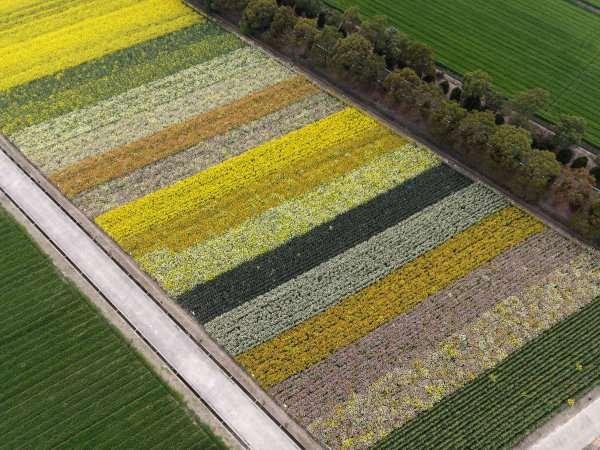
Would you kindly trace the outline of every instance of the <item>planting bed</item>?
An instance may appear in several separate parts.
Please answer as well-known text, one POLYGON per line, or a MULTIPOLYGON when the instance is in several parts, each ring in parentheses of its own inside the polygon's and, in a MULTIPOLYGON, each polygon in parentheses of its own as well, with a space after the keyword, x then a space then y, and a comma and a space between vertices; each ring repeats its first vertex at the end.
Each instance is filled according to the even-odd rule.
MULTIPOLYGON (((520 354, 521 347, 587 305, 600 293, 600 256, 556 234, 492 190, 453 171, 432 152, 396 134, 364 114, 319 90, 315 85, 174 0, 163 2, 165 21, 175 28, 145 40, 78 60, 29 81, 7 86, 0 93, 0 127, 56 185, 126 251, 301 423, 325 444, 335 448, 367 448, 446 398, 461 398, 464 387, 493 367, 520 354)), ((543 398, 531 400, 548 415, 564 400, 558 396, 547 404, 543 398)), ((523 437, 525 428, 512 430, 511 442, 523 437)), ((500 412, 492 401, 487 404, 491 416, 500 412)), ((430 424, 437 425, 439 417, 426 412, 430 424)))
POLYGON ((492 76, 495 83, 505 94, 511 95, 520 90, 541 87, 552 93, 550 105, 541 115, 552 122, 561 114, 579 115, 587 119, 588 129, 587 140, 600 147, 600 111, 597 104, 600 94, 600 29, 598 25, 598 16, 569 1, 561 0, 546 0, 543 5, 529 0, 509 0, 498 2, 483 0, 436 0, 424 2, 409 0, 329 0, 331 4, 343 8, 358 6, 363 13, 370 15, 385 15, 400 30, 432 46, 439 62, 460 74, 477 69, 485 70, 492 76))
POLYGON ((0 395, 0 433, 3 448, 75 448, 100 446, 108 448, 149 448, 153 446, 172 448, 221 449, 225 448, 208 429, 195 423, 185 408, 163 383, 79 292, 62 278, 48 260, 4 211, 0 210, 0 310, 2 335, 0 339, 0 374, 3 386, 0 395))

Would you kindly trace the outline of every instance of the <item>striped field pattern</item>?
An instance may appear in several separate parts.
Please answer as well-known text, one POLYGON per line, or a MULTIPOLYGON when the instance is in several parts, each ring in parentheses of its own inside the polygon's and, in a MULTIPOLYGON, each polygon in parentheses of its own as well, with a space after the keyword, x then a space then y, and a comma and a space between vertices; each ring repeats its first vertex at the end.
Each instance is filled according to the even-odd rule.
POLYGON ((7 4, 0 0, 0 10, 8 13, 0 22, 0 57, 26 51, 30 58, 0 69, 0 127, 64 194, 118 243, 276 399, 319 440, 333 448, 366 448, 391 434, 398 443, 398 429, 449 396, 460 396, 462 388, 520 351, 523 345, 589 304, 600 292, 600 256, 558 235, 484 185, 469 180, 446 165, 435 154, 326 93, 306 79, 175 0, 134 2, 113 0, 85 9, 80 0, 56 0, 45 7, 31 0, 7 4), (117 37, 107 44, 80 32, 86 26, 117 37), (48 29, 51 20, 63 27, 63 32, 48 29), (26 25, 35 20, 37 32, 26 25))

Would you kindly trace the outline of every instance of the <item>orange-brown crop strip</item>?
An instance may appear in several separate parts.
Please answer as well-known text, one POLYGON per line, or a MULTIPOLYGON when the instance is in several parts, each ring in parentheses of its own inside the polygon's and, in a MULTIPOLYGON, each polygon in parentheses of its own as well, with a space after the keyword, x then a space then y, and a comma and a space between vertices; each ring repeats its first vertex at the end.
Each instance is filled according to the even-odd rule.
POLYGON ((303 98, 318 93, 318 88, 303 77, 296 76, 251 94, 239 100, 195 117, 139 140, 111 150, 102 154, 87 158, 53 174, 51 178, 68 197, 72 198, 78 194, 108 181, 125 175, 132 171, 189 148, 203 140, 214 137, 234 128, 283 108, 303 98))

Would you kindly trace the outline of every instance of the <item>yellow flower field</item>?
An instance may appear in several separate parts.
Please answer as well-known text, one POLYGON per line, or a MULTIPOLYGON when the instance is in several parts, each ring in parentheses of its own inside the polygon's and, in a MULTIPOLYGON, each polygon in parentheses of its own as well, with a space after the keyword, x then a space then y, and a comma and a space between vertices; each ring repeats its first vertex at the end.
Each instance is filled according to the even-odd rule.
POLYGON ((133 3, 120 0, 107 0, 97 16, 90 16, 90 9, 82 11, 80 19, 57 29, 49 25, 46 33, 29 37, 31 24, 18 29, 14 35, 5 37, 5 45, 0 46, 0 91, 52 74, 115 51, 196 23, 204 20, 177 0, 143 0, 133 3), (23 40, 24 35, 30 38, 23 40))

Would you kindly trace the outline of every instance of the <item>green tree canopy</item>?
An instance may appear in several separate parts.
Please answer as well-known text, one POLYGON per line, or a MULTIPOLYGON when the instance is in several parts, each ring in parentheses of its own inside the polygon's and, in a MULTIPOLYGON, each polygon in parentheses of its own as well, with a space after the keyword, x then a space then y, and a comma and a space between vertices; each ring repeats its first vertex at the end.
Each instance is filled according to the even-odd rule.
POLYGON ((529 128, 529 123, 537 112, 545 107, 550 97, 549 91, 539 88, 533 88, 516 94, 510 103, 510 106, 512 110, 512 119, 513 123, 524 128, 529 128))
POLYGON ((490 75, 486 72, 482 70, 476 70, 471 72, 465 73, 463 81, 463 98, 476 98, 482 100, 488 96, 492 89, 492 83, 490 75))
POLYGON ((346 77, 361 84, 369 84, 375 82, 379 73, 384 67, 384 62, 382 57, 373 53, 373 48, 371 43, 363 36, 357 33, 353 33, 337 42, 331 60, 332 68, 340 75, 346 77))
POLYGON ((278 8, 277 4, 275 0, 250 0, 243 13, 241 23, 241 27, 244 32, 252 34, 259 34, 269 29, 278 8))
POLYGON ((395 70, 389 74, 384 81, 384 87, 386 90, 386 102, 391 106, 406 106, 410 107, 416 105, 416 99, 417 89, 423 82, 413 70, 409 68, 405 68, 400 70, 395 70))
POLYGON ((572 145, 576 145, 580 144, 585 134, 586 126, 586 121, 584 118, 577 116, 565 115, 561 115, 556 124, 554 142, 559 149, 567 148, 572 145))
POLYGON ((461 121, 456 132, 459 144, 463 147, 465 152, 482 152, 487 151, 491 138, 496 129, 495 118, 494 114, 490 111, 474 111, 467 114, 461 121))
POLYGON ((532 140, 529 132, 521 128, 510 125, 502 125, 497 127, 490 141, 491 153, 492 159, 507 169, 516 169, 525 156, 531 149, 532 140))

